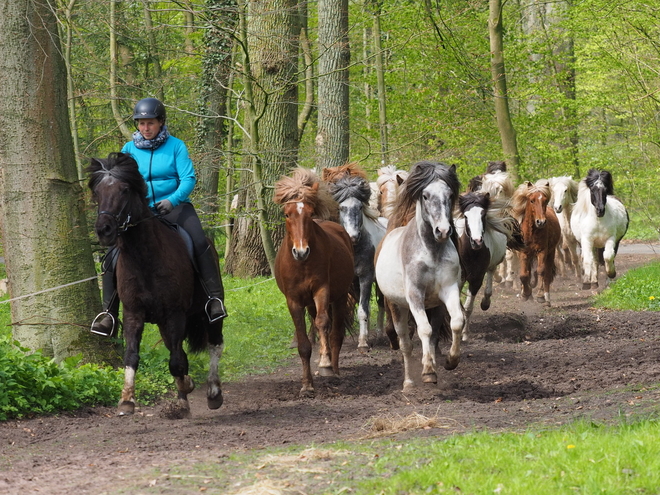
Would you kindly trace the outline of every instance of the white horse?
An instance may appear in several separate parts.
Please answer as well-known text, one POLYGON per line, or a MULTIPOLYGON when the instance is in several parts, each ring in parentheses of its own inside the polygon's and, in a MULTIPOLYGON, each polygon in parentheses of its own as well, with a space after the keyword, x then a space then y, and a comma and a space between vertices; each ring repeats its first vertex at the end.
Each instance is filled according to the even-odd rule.
POLYGON ((598 285, 598 268, 599 262, 605 265, 608 278, 612 280, 616 275, 616 271, 614 261, 620 242, 627 230, 629 222, 629 217, 626 209, 622 202, 613 195, 613 180, 610 172, 591 169, 588 173, 586 178, 580 182, 577 201, 574 206, 571 218, 571 228, 581 247, 583 267, 583 279, 582 290, 596 289, 598 285))
POLYGON ((578 183, 569 176, 562 176, 560 177, 554 177, 549 179, 551 190, 551 203, 554 209, 560 224, 561 230, 561 239, 557 249, 557 255, 559 274, 566 277, 568 269, 572 271, 577 279, 580 280, 581 270, 578 252, 578 242, 573 233, 570 224, 572 214, 573 206, 577 199, 578 187, 578 183))
POLYGON ((465 318, 460 298, 461 268, 458 253, 452 238, 455 234, 452 214, 458 194, 459 184, 454 165, 450 167, 439 163, 422 161, 414 165, 401 190, 394 216, 390 218, 391 228, 381 244, 376 261, 376 279, 387 301, 404 359, 404 390, 413 386, 411 370, 412 344, 408 326, 408 316, 412 313, 422 345, 422 382, 437 383, 435 363, 435 351, 441 331, 446 338, 451 334, 452 344, 445 363, 445 369, 453 369, 459 364, 461 336, 465 318), (431 322, 438 313, 442 313, 442 322, 434 328, 431 322), (445 324, 448 316, 449 325, 445 324))

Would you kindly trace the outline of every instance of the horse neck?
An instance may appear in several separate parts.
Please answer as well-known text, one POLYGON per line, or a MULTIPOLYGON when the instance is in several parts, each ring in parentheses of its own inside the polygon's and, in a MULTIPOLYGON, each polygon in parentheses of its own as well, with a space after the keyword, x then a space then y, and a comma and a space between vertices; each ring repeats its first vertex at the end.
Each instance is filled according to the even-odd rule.
POLYGON ((162 239, 162 229, 166 227, 155 217, 142 217, 118 237, 117 244, 122 252, 131 255, 144 257, 148 262, 152 259, 155 251, 153 247, 168 241, 162 239))

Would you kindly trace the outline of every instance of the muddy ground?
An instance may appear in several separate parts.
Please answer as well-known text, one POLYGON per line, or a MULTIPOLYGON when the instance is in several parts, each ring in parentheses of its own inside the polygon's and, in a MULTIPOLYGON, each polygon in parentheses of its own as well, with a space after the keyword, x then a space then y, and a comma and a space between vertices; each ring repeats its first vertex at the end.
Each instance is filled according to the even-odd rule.
MULTIPOLYGON (((546 309, 535 302, 521 302, 514 291, 496 288, 491 308, 486 313, 476 307, 472 322, 472 339, 463 345, 461 363, 453 372, 440 368, 438 386, 418 385, 416 391, 403 395, 401 353, 390 350, 384 339, 376 339, 370 353, 358 353, 356 340, 348 337, 341 352, 341 379, 315 377, 316 398, 299 399, 301 369, 298 359, 274 373, 225 384, 225 403, 219 411, 208 411, 202 386, 191 397, 192 419, 165 419, 166 402, 155 407, 143 407, 132 417, 115 417, 113 408, 88 408, 75 413, 0 423, 0 493, 23 494, 143 493, 190 493, 153 480, 154 473, 169 473, 195 462, 222 463, 231 453, 271 446, 314 444, 379 435, 372 425, 417 415, 436 419, 436 427, 397 433, 398 438, 414 435, 444 435, 484 429, 496 431, 560 425, 581 417, 602 421, 619 421, 621 417, 654 414, 660 410, 660 313, 598 310, 589 306, 590 291, 582 291, 576 280, 557 278, 552 289, 553 308, 546 309)), ((619 274, 660 256, 649 249, 626 248, 616 257, 619 274)))

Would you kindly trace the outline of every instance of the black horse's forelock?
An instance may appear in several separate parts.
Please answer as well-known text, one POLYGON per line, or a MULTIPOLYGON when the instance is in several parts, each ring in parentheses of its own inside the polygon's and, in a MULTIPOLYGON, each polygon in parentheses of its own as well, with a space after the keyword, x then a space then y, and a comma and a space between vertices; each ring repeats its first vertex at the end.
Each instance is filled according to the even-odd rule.
POLYGON ((413 165, 408 178, 404 183, 402 187, 401 196, 407 197, 408 200, 417 201, 426 187, 437 180, 441 180, 445 182, 452 192, 454 202, 458 196, 460 184, 455 168, 439 162, 425 161, 420 161, 413 165))
POLYGON ((141 197, 146 198, 147 192, 147 187, 143 177, 139 171, 137 163, 133 157, 129 154, 114 152, 109 154, 106 159, 96 158, 92 158, 89 166, 86 171, 90 176, 88 186, 93 192, 98 185, 105 177, 110 176, 128 185, 130 189, 137 191, 141 197))
POLYGON ((487 211, 490 204, 490 198, 486 194, 475 192, 468 192, 461 194, 458 198, 458 203, 460 211, 464 213, 472 207, 476 206, 481 207, 487 211))
POLYGON ((356 198, 364 204, 367 205, 369 202, 371 194, 371 189, 368 183, 364 178, 357 176, 344 176, 330 184, 330 190, 335 200, 340 203, 350 198, 356 198))
POLYGON ((598 180, 601 180, 605 188, 607 195, 614 195, 614 191, 613 180, 612 176, 610 172, 605 170, 590 169, 585 179, 586 185, 591 189, 598 180))

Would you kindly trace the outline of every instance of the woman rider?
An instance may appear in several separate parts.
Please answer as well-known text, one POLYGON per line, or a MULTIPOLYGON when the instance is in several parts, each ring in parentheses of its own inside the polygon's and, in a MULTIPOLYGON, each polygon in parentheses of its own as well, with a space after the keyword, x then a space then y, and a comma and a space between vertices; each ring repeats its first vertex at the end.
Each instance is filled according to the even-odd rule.
MULTIPOLYGON (((199 272, 200 278, 209 298, 205 308, 209 319, 212 323, 227 316, 224 305, 224 291, 218 264, 204 233, 199 219, 189 197, 196 183, 195 172, 185 144, 182 140, 170 135, 166 125, 166 111, 164 106, 157 98, 146 98, 139 101, 134 107, 133 118, 137 128, 133 136, 133 140, 125 144, 121 151, 132 155, 147 185, 149 206, 163 218, 182 227, 192 238, 194 254, 199 272)), ((103 261, 103 312, 97 316, 92 324, 91 331, 96 334, 111 336, 116 329, 118 319, 119 299, 115 288, 114 269, 115 250, 111 248, 103 261)))

